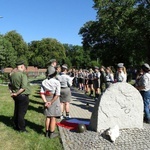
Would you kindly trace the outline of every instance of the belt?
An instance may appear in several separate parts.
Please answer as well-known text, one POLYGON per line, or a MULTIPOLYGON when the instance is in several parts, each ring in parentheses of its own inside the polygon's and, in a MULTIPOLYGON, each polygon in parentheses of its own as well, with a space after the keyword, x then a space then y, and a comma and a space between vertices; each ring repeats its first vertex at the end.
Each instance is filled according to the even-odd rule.
POLYGON ((27 96, 28 98, 29 94, 19 94, 22 96, 27 96))
POLYGON ((47 96, 53 96, 54 94, 49 91, 46 91, 44 94, 47 96))

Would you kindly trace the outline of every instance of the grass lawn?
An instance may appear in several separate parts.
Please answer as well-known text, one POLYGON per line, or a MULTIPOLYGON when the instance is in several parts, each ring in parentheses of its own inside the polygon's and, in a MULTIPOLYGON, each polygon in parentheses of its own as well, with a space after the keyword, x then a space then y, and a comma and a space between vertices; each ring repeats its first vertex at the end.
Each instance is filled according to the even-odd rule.
POLYGON ((60 138, 60 137, 52 139, 45 138, 44 134, 45 130, 44 127, 45 117, 43 114, 43 106, 42 99, 39 97, 38 92, 40 87, 37 85, 32 85, 31 88, 32 92, 29 98, 30 98, 30 102, 28 110, 26 116, 26 121, 27 129, 30 133, 19 133, 13 129, 13 124, 12 119, 14 107, 14 103, 12 98, 10 96, 9 91, 7 86, 4 86, 0 85, 0 135, 0 150, 62 150, 63 148, 60 138))

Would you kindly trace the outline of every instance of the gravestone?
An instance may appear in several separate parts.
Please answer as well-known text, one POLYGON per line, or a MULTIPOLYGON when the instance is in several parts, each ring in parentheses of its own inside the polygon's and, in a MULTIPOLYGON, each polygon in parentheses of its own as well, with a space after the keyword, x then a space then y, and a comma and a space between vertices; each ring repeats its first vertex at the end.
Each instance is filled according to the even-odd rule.
POLYGON ((136 89, 131 85, 127 83, 126 83, 118 82, 120 83, 115 83, 113 84, 106 90, 95 104, 91 117, 89 127, 92 130, 99 132, 103 130, 105 130, 116 125, 118 125, 120 129, 135 128, 143 128, 143 100, 138 90, 136 89))

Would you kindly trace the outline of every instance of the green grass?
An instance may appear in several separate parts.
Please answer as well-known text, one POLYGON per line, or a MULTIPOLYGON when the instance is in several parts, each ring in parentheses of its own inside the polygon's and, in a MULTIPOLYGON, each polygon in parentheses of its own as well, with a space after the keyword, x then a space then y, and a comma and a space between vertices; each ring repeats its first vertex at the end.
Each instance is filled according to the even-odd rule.
POLYGON ((12 119, 14 107, 14 103, 12 98, 10 96, 9 91, 7 86, 0 86, 0 135, 0 150, 51 150, 62 150, 63 148, 60 137, 52 139, 45 138, 44 133, 45 129, 44 128, 45 117, 43 114, 43 105, 42 100, 39 96, 38 94, 39 90, 39 86, 37 85, 32 85, 31 88, 32 92, 30 96, 30 102, 29 107, 27 113, 25 117, 26 121, 27 129, 30 133, 19 133, 13 129, 13 124, 12 119))

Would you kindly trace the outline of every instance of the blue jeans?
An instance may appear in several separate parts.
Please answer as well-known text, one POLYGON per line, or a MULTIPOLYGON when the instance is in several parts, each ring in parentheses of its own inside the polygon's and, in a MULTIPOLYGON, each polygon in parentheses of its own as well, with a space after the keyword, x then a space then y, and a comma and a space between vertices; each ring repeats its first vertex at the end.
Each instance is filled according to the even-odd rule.
POLYGON ((143 98, 144 105, 144 109, 145 117, 149 122, 150 120, 150 90, 148 91, 142 91, 140 92, 143 98))

